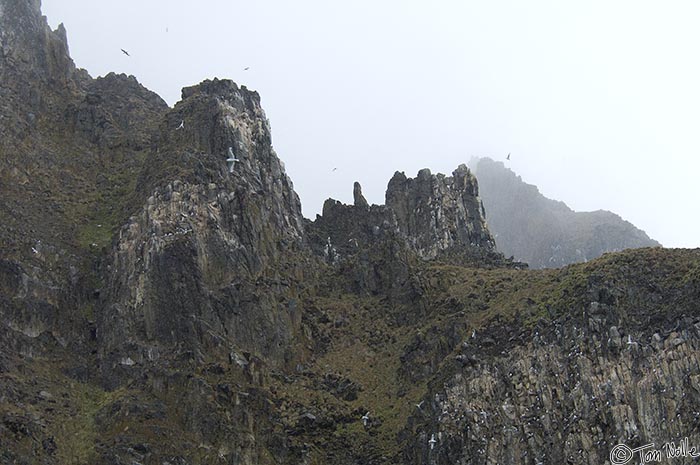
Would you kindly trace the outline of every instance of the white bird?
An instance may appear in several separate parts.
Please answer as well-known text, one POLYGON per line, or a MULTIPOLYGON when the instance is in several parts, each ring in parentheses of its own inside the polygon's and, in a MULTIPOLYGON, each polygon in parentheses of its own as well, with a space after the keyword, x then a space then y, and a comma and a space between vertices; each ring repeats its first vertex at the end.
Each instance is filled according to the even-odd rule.
POLYGON ((369 411, 361 418, 364 426, 366 427, 370 419, 369 416, 369 411))
POLYGON ((424 401, 419 402, 421 403, 416 404, 416 407, 419 409, 421 409, 422 405, 423 405, 424 401))
POLYGON ((229 172, 232 173, 234 169, 235 163, 236 162, 240 162, 240 160, 235 157, 231 146, 228 147, 228 152, 229 158, 226 160, 228 164, 229 172))
POLYGON ((434 434, 432 434, 431 438, 428 442, 430 446, 430 449, 433 450, 435 445, 437 441, 434 434))
POLYGON ((176 130, 183 129, 184 127, 184 120, 182 120, 180 124, 176 129, 176 130))
POLYGON ((227 158, 227 161, 230 174, 231 173, 233 173, 235 164, 235 162, 239 162, 240 160, 236 158, 227 158))
POLYGON ((476 332, 474 328, 471 335, 471 338, 475 338, 476 336, 476 332))
POLYGON ((37 249, 33 247, 31 248, 33 253, 36 254, 38 254, 39 253, 37 249))

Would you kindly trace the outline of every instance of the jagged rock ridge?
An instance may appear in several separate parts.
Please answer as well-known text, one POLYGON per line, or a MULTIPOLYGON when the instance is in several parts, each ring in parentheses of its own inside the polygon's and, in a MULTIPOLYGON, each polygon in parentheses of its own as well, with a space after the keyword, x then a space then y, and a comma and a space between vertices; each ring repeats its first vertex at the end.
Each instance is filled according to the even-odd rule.
POLYGON ((649 238, 647 234, 613 213, 601 210, 592 212, 575 212, 561 202, 545 198, 536 187, 525 183, 501 162, 496 162, 488 158, 479 158, 471 162, 480 181, 483 201, 486 208, 489 227, 494 235, 499 250, 506 255, 527 263, 533 268, 543 268, 558 267, 573 263, 584 262, 598 257, 607 252, 613 252, 631 248, 660 246, 659 243, 649 238))
POLYGON ((63 32, 50 32, 36 1, 0 0, 3 55, 54 57, 60 79, 48 84, 27 79, 43 69, 42 59, 2 60, 3 115, 0 160, 2 164, 0 250, 0 462, 35 464, 264 464, 555 463, 602 463, 613 443, 639 444, 676 439, 681 432, 697 443, 700 320, 700 254, 696 251, 647 249, 619 254, 560 270, 528 271, 497 254, 484 220, 475 177, 461 166, 449 177, 422 171, 413 180, 398 172, 390 182, 385 206, 368 205, 357 183, 352 206, 329 200, 314 223, 302 218, 298 197, 270 143, 270 132, 257 94, 226 80, 211 80, 183 90, 183 99, 172 109, 130 77, 114 75, 93 79, 71 65, 63 32), (33 120, 22 94, 38 96, 33 120))

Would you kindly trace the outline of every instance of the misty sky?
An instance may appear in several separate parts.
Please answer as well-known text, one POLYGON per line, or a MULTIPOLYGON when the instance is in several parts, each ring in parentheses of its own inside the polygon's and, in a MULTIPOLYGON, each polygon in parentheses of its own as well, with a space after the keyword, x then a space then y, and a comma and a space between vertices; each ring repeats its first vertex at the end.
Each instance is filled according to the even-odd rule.
POLYGON ((272 128, 274 146, 301 197, 305 216, 313 218, 328 196, 351 203, 353 181, 359 180, 370 203, 383 203, 387 181, 397 169, 412 177, 423 167, 447 174, 476 155, 502 160, 511 151, 510 167, 549 197, 564 201, 575 210, 609 209, 619 214, 668 247, 700 247, 700 162, 698 144, 700 121, 700 2, 690 1, 395 1, 298 1, 151 0, 145 1, 43 0, 43 11, 53 28, 64 22, 74 62, 96 77, 112 71, 132 74, 172 105, 179 99, 181 88, 212 77, 229 78, 259 92, 272 128))

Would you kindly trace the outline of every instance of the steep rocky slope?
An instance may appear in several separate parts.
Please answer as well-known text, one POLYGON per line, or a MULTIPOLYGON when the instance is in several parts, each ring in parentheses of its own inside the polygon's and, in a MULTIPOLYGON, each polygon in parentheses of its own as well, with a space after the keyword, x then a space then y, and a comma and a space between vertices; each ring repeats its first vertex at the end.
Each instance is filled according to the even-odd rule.
POLYGON ((598 257, 607 252, 613 252, 631 248, 660 246, 658 242, 651 239, 642 231, 613 213, 602 210, 591 212, 575 212, 563 203, 544 197, 535 186, 524 183, 516 174, 499 162, 486 158, 481 158, 470 161, 480 181, 483 200, 488 217, 488 225, 495 237, 499 252, 527 263, 533 268, 547 268, 558 267, 573 263, 584 262, 598 257))
POLYGON ((218 78, 183 90, 182 100, 171 109, 131 77, 111 75, 96 80, 72 66, 63 30, 50 31, 36 1, 0 0, 2 101, 0 269, 0 462, 11 464, 193 465, 198 464, 305 464, 604 463, 612 445, 622 440, 632 446, 687 437, 699 445, 700 250, 643 249, 608 255, 591 262, 554 270, 531 270, 498 254, 483 215, 476 177, 463 165, 448 177, 423 170, 413 179, 399 172, 389 181, 385 205, 368 205, 356 183, 354 206, 328 200, 314 222, 303 218, 298 197, 270 143, 270 129, 255 92, 218 78))

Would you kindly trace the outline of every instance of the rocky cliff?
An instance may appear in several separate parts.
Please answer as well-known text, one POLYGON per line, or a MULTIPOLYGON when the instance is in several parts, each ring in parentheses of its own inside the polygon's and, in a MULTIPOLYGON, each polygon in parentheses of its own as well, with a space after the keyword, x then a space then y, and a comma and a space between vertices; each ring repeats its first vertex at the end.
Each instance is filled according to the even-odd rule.
POLYGON ((412 269, 418 261, 439 259, 446 263, 458 263, 481 267, 524 267, 525 265, 506 260, 496 252, 494 240, 486 227, 476 179, 465 165, 460 165, 449 178, 441 174, 434 175, 427 169, 421 170, 415 178, 407 178, 404 173, 397 172, 388 183, 385 205, 369 205, 363 196, 360 184, 356 182, 353 189, 354 205, 345 205, 332 199, 326 201, 321 215, 306 228, 312 249, 327 262, 339 266, 350 281, 349 288, 358 292, 387 293, 394 295, 406 295, 411 282, 412 269))
POLYGON ((613 252, 633 248, 660 246, 658 242, 651 239, 642 231, 613 213, 601 210, 592 212, 575 212, 563 203, 544 197, 535 186, 524 183, 518 176, 500 162, 496 162, 488 158, 480 158, 471 162, 481 184, 482 196, 488 217, 489 228, 494 235, 499 250, 506 255, 527 263, 533 268, 547 268, 558 267, 573 263, 584 262, 598 257, 607 252, 613 252))
POLYGON ((329 200, 314 222, 302 218, 299 200, 271 144, 270 130, 257 93, 218 78, 182 90, 182 100, 171 108, 131 77, 112 74, 95 80, 71 63, 63 29, 50 31, 36 1, 0 0, 2 102, 0 166, 0 462, 11 464, 193 465, 198 464, 303 464, 604 463, 613 445, 623 441, 631 447, 685 438, 698 445, 700 311, 700 251, 639 249, 556 270, 529 270, 497 253, 483 214, 476 177, 462 165, 449 177, 423 170, 412 180, 399 172, 389 181, 385 205, 369 205, 356 183, 353 206, 329 200))

